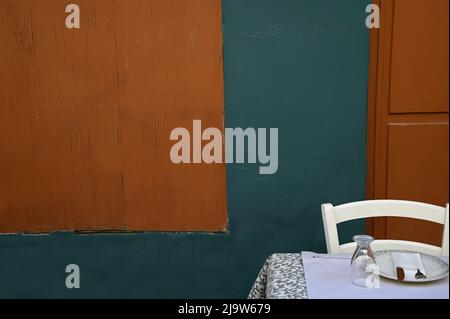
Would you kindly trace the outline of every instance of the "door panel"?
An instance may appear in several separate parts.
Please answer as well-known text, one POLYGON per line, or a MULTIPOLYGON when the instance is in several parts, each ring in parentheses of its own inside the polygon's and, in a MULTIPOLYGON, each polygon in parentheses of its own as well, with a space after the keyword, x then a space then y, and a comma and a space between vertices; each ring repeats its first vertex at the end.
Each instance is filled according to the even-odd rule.
MULTIPOLYGON (((387 191, 386 197, 390 199, 401 199, 414 200, 444 206, 448 195, 448 183, 447 179, 449 172, 448 123, 420 123, 416 124, 389 124, 388 154, 387 191)), ((392 239, 415 240, 432 243, 437 245, 441 245, 443 227, 439 224, 398 218, 388 218, 387 222, 386 237, 392 239)))
POLYGON ((448 60, 449 50, 448 41, 449 33, 448 20, 449 0, 395 0, 392 40, 392 50, 390 100, 389 108, 391 113, 411 113, 448 112, 448 102, 449 96, 448 92, 449 80, 448 74, 449 64, 448 60))

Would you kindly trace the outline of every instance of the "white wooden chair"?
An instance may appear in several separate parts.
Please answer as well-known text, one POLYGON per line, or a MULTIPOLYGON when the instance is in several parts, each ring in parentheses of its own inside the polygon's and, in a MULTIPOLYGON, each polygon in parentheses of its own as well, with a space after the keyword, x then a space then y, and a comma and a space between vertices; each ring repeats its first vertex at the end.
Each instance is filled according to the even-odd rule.
POLYGON ((398 200, 369 200, 367 201, 354 202, 336 206, 328 203, 321 206, 326 241, 328 253, 332 254, 351 253, 356 249, 356 243, 347 243, 340 246, 337 229, 337 224, 352 220, 371 217, 405 217, 429 221, 444 225, 442 247, 417 242, 396 240, 375 240, 371 246, 374 251, 390 249, 397 249, 412 250, 438 256, 449 256, 449 204, 444 207, 418 202, 398 200))

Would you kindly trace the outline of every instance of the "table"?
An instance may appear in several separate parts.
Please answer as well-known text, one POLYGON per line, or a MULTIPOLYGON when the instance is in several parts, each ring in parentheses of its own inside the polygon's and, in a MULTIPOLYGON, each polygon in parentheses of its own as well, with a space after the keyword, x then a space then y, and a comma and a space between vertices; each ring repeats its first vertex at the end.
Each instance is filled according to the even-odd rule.
POLYGON ((249 294, 248 299, 358 299, 423 299, 428 298, 449 299, 449 278, 436 282, 425 284, 413 284, 403 283, 381 278, 380 288, 376 289, 363 288, 352 285, 350 275, 350 255, 334 255, 318 254, 310 252, 301 252, 303 253, 274 254, 269 257, 264 264, 249 294))

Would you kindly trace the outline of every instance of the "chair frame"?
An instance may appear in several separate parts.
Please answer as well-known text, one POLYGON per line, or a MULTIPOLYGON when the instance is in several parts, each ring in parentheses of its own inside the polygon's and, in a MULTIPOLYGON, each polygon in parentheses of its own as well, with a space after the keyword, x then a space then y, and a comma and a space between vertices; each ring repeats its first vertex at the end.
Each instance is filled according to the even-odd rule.
POLYGON ((373 217, 403 217, 429 221, 444 225, 443 238, 441 247, 412 241, 394 240, 376 240, 371 244, 373 251, 392 249, 412 250, 438 256, 449 256, 449 204, 443 207, 419 202, 400 200, 369 200, 365 201, 353 202, 337 206, 328 203, 321 206, 323 222, 328 253, 335 254, 352 253, 356 247, 356 243, 347 243, 340 246, 337 229, 337 225, 343 222, 359 219, 373 217))

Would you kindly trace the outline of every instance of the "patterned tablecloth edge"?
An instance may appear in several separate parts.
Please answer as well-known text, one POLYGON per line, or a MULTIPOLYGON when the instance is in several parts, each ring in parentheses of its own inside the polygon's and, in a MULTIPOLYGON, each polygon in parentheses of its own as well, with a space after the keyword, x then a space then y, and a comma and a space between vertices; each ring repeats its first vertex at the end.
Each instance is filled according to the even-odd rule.
POLYGON ((302 257, 300 253, 293 253, 283 254, 277 253, 271 255, 265 262, 260 271, 252 287, 248 296, 248 299, 307 299, 308 297, 305 275, 302 257))

